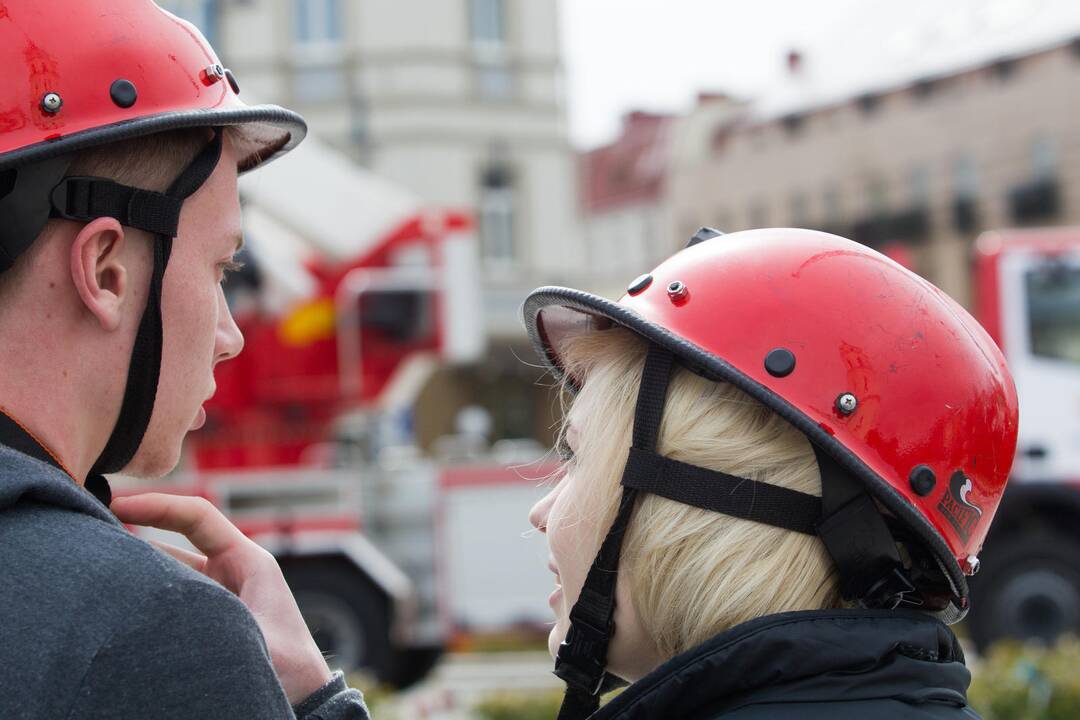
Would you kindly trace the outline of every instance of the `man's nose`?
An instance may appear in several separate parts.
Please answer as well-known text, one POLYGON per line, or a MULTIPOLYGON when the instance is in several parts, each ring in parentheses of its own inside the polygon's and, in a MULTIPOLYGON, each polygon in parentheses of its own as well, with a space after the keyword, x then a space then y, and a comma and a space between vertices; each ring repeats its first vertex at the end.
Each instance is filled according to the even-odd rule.
POLYGON ((217 331, 217 351, 214 359, 219 362, 233 358, 240 354, 244 346, 244 337, 233 317, 230 310, 226 307, 224 314, 217 331))

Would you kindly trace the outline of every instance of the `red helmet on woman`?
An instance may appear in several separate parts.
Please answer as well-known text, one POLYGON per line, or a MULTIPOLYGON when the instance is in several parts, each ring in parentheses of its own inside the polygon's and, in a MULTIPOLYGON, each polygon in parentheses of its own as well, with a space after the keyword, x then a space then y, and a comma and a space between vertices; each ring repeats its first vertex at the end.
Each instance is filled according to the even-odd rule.
MULTIPOLYGON (((977 570, 977 557, 1009 477, 1017 436, 1017 395, 1003 356, 990 337, 962 307, 930 283, 873 250, 843 238, 810 230, 766 229, 723 235, 703 228, 687 247, 632 283, 619 303, 558 286, 536 289, 524 303, 525 323, 535 346, 556 374, 561 374, 560 349, 567 338, 617 325, 630 329, 697 374, 734 385, 790 422, 811 440, 822 472, 822 500, 740 478, 725 491, 710 490, 710 473, 700 468, 677 467, 646 448, 631 449, 623 487, 653 492, 691 504, 821 536, 838 567, 842 592, 850 599, 874 606, 914 605, 953 623, 965 614, 969 598, 965 576, 977 570), (727 496, 734 487, 751 488, 747 502, 758 508, 734 507, 727 496), (656 482, 647 478, 670 471, 684 479, 656 482), (895 544, 900 540, 911 555, 900 563, 895 544), (871 566, 866 559, 876 553, 893 560, 871 566), (675 487, 686 478, 697 485, 696 493, 675 487)), ((567 643, 574 645, 575 612, 567 643)), ((635 431, 642 422, 642 389, 635 431)), ((602 617, 587 622, 603 629, 602 617)))

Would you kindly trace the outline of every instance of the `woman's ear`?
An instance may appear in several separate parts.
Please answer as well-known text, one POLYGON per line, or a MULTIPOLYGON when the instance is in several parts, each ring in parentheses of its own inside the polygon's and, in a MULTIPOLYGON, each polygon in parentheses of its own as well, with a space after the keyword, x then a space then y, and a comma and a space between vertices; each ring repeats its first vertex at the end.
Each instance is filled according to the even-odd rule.
POLYGON ((74 285, 78 294, 88 311, 94 316, 105 331, 112 332, 120 326, 123 304, 128 287, 128 271, 121 259, 126 241, 124 228, 114 218, 98 218, 85 225, 77 234, 72 244, 70 256, 70 268, 74 285))

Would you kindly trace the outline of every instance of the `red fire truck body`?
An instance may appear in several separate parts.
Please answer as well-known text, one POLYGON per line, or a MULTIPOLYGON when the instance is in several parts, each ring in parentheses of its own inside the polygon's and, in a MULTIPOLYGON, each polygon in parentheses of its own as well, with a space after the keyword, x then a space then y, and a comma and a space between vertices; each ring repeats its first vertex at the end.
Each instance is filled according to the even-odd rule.
MULTIPOLYGON (((423 675, 455 629, 488 629, 547 620, 542 600, 549 588, 543 541, 521 539, 526 509, 544 491, 539 482, 555 467, 527 462, 544 456, 542 447, 517 444, 500 456, 465 452, 463 463, 435 462, 409 445, 407 423, 412 401, 433 370, 446 363, 474 361, 483 351, 473 230, 469 216, 407 207, 354 254, 311 252, 301 266, 311 281, 305 294, 269 313, 259 306, 264 287, 234 288, 234 307, 248 343, 243 355, 218 369, 218 393, 207 407, 207 426, 189 439, 190 463, 170 491, 205 496, 277 557, 318 642, 345 667, 366 667, 385 680, 405 685, 423 675)), ((994 524, 974 585, 970 627, 979 648, 1008 633, 1049 639, 1080 624, 1080 230, 990 232, 977 241, 976 314, 1004 350, 1016 379, 1021 401, 1020 444, 1014 476, 994 524)), ((277 206, 272 192, 263 205, 277 206)))
POLYGON ((976 316, 1004 351, 1018 389, 1020 404, 1019 440, 1012 476, 981 556, 981 569, 972 580, 972 604, 969 621, 972 637, 981 650, 1003 635, 1050 640, 1063 632, 1080 632, 1080 228, 1002 230, 984 234, 976 242, 976 316))

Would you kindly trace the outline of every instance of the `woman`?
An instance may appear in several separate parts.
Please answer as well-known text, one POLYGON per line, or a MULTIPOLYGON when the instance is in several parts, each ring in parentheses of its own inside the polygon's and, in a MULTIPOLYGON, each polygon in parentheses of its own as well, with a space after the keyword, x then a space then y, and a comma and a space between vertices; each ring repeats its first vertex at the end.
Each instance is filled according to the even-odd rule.
POLYGON ((964 693, 970 678, 959 645, 946 625, 962 618, 968 606, 967 583, 1011 467, 1017 432, 1017 397, 1003 358, 991 339, 963 309, 933 286, 872 250, 835 236, 805 230, 763 230, 725 235, 703 229, 683 251, 632 283, 619 304, 566 288, 540 288, 525 301, 525 323, 541 356, 573 395, 560 435, 567 470, 556 488, 532 510, 530 521, 548 535, 557 588, 550 600, 557 619, 550 640, 558 674, 569 686, 559 718, 973 718, 964 693), (598 711, 598 696, 621 680, 631 685, 598 711))

